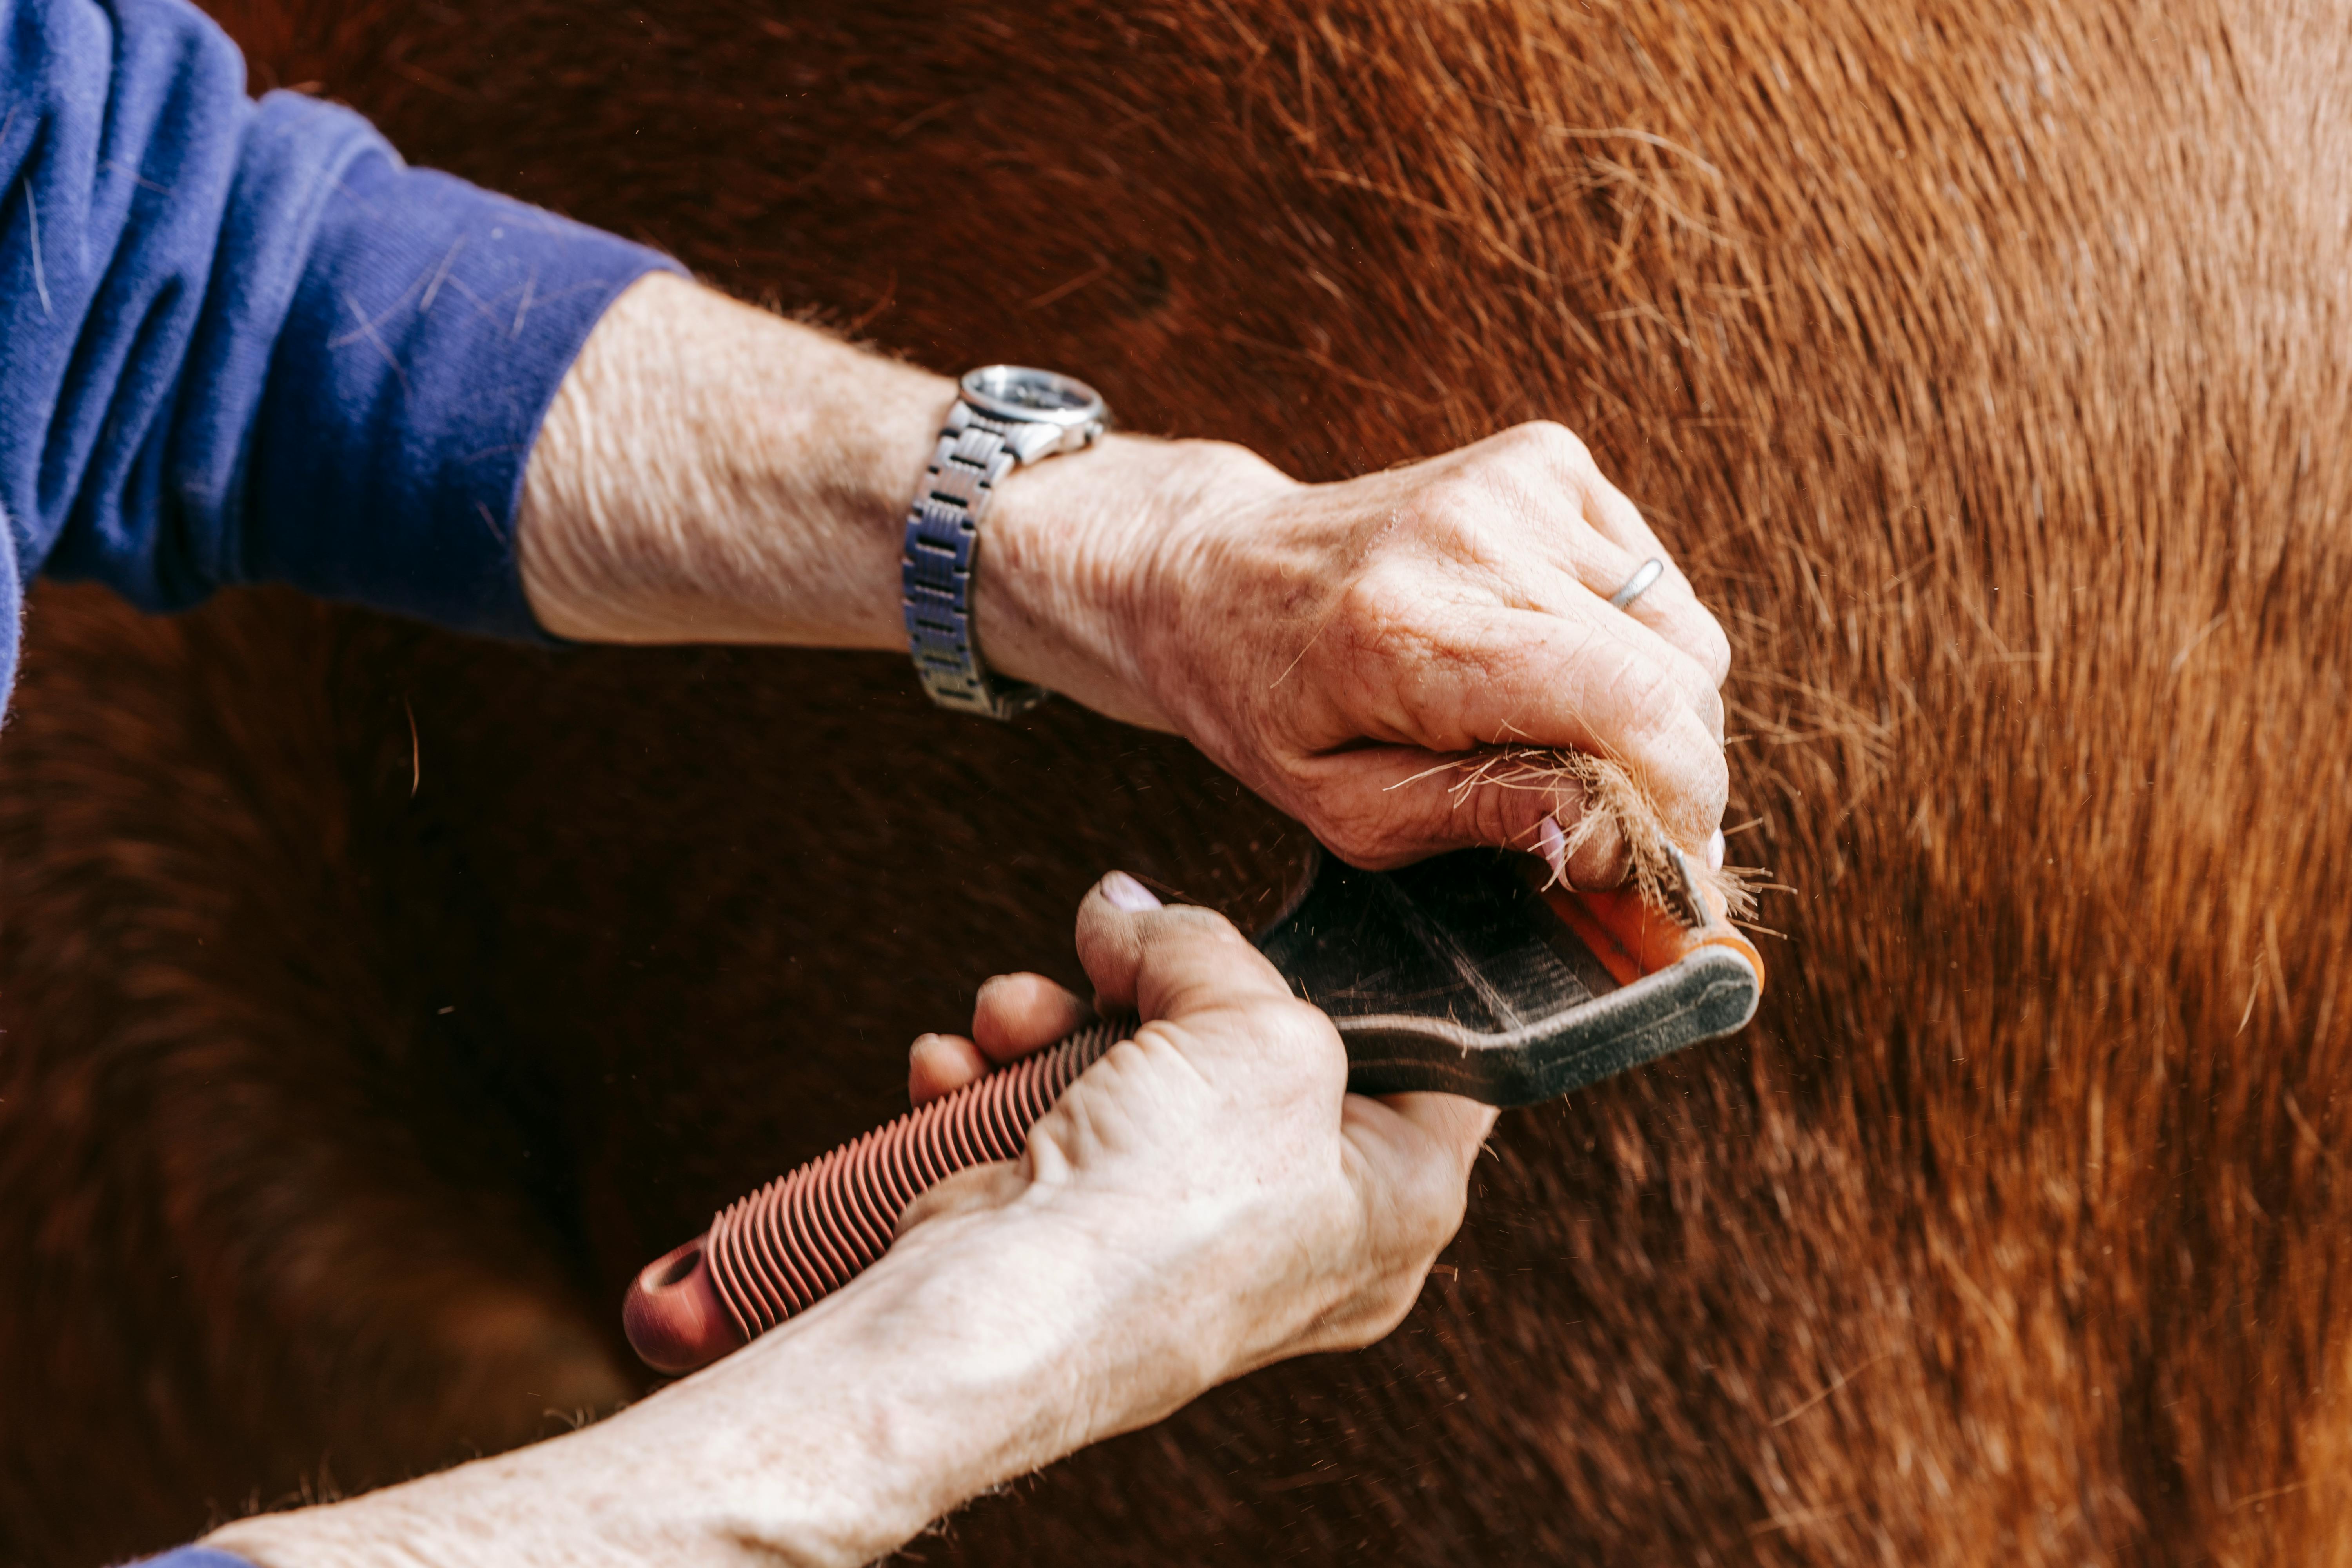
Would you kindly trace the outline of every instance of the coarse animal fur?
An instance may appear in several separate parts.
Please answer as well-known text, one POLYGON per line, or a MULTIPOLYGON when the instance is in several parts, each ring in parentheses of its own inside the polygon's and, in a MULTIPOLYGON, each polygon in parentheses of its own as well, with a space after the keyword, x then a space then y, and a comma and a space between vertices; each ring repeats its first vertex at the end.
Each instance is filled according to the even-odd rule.
MULTIPOLYGON (((945 369, 1008 357, 1083 371, 1134 428, 1242 439, 1308 478, 1383 466, 1538 416, 1576 426, 1652 518, 1733 635, 1735 856, 1775 869, 1773 984, 1749 1031, 1501 1123, 1456 1243, 1404 1327, 1375 1349, 1275 1368, 971 1508, 915 1548, 924 1561, 2141 1564, 2352 1561, 2352 1252, 2347 997, 2352 429, 2352 14, 2307 0, 1173 0, 1136 7, 866 0, 524 1, 463 13, 422 0, 228 0, 259 86, 310 82, 373 113, 411 156, 669 247, 699 271, 945 369)), ((627 1273, 744 1188, 897 1109, 908 1037, 958 1020, 992 968, 1068 969, 1069 913, 1089 879, 1116 864, 1247 917, 1297 865, 1299 835, 1179 745, 1055 707, 1003 729, 930 714, 896 662, 861 656, 494 647, 259 591, 144 623, 89 590, 46 590, 30 612, 26 676, 0 759, 0 1562, 85 1564, 179 1539, 224 1514, 520 1441, 640 1391, 612 1310, 627 1273)))

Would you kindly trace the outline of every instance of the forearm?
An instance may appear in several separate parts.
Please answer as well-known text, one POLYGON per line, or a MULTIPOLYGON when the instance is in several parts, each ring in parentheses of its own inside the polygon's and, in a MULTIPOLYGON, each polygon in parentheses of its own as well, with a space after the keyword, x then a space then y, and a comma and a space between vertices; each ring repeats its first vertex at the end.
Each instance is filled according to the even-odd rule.
MULTIPOLYGON (((1622 607, 1611 601, 1663 547, 1571 435, 1555 426, 1526 426, 1439 458, 1347 481, 1305 486, 1235 445, 1108 437, 1084 454, 1020 466, 993 488, 969 579, 971 641, 991 674, 1035 684, 1116 719, 1180 732, 1347 858, 1378 868, 1473 841, 1548 850, 1559 875, 1613 886, 1630 853, 1618 824, 1569 773, 1535 763, 1491 779, 1454 765, 1479 748, 1570 749, 1614 760, 1657 812, 1640 832, 1645 867, 1711 844, 1727 793, 1719 691, 1728 645, 1678 574, 1622 607)), ((905 649, 899 566, 908 511, 957 394, 954 384, 668 276, 642 279, 603 316, 559 389, 528 459, 517 541, 523 595, 546 630, 587 641, 756 643, 905 649)))
POLYGON ((562 385, 535 444, 526 476, 518 541, 523 581, 537 616, 549 630, 578 640, 645 643, 718 641, 877 648, 903 646, 895 571, 905 510, 954 387, 950 381, 866 353, 681 279, 645 279, 608 310, 562 385))
MULTIPOLYGON (((734 642, 904 650, 898 567, 907 513, 956 391, 956 384, 673 277, 646 278, 606 312, 562 384, 530 454, 519 522, 521 576, 535 614, 548 630, 575 640, 633 643, 734 642)), ((1129 721, 1169 726, 1136 668, 1134 542, 1221 485, 1255 492, 1293 484, 1252 455, 1223 444, 1111 437, 1082 458, 1024 468, 1001 488, 987 523, 973 604, 984 656, 994 673, 1039 683, 1129 721)))
POLYGON ((987 1212, 925 1226, 848 1289, 705 1373, 593 1428, 332 1507, 246 1520, 220 1530, 205 1542, 269 1568, 581 1568, 606 1564, 859 1564, 888 1552, 965 1499, 1107 1434, 1096 1394, 1104 1336, 1118 1331, 1118 1303, 1091 1250, 1055 1245, 1053 1229, 1024 1216, 987 1212))

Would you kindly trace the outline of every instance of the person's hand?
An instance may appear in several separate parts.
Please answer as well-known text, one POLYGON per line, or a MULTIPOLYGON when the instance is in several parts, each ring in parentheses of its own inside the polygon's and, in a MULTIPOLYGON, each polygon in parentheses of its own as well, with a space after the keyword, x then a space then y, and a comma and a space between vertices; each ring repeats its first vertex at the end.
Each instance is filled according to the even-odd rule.
MULTIPOLYGON (((1343 482, 1305 486, 1231 444, 1111 437, 1088 452, 1025 467, 995 488, 972 578, 975 638, 992 672, 1040 684, 1114 717, 1178 731, 1353 863, 1381 868, 1478 841, 1544 851, 1577 886, 1616 886, 1627 859, 1613 819, 1578 832, 1590 805, 1574 781, 1524 765, 1474 777, 1498 748, 1568 749, 1623 763, 1683 847, 1717 860, 1727 787, 1720 699, 1728 644, 1635 508, 1601 477, 1583 443, 1557 425, 1530 423, 1439 458, 1343 482), (1607 601, 1653 556, 1666 574, 1622 612, 1607 601)), ((654 274, 631 286, 600 321, 554 401, 528 467, 516 537, 524 589, 541 625, 566 638, 623 642, 742 642, 906 649, 899 567, 907 508, 955 392, 951 383, 844 344, 675 278, 654 274)))
MULTIPOLYGON (((1407 1094, 1377 1100, 1347 1093, 1347 1056, 1328 1018, 1292 995, 1275 968, 1224 919, 1201 908, 1165 908, 1133 879, 1113 872, 1082 903, 1076 948, 1106 1015, 1133 1011, 1143 1022, 1087 1072, 1031 1131, 1024 1159, 966 1172, 920 1198, 900 1223, 900 1245, 945 1216, 1026 1211, 1056 1226, 1116 1283, 1117 1327, 1096 1350, 1097 1376, 1083 1396, 1097 1416, 1090 1438, 1157 1418, 1216 1383, 1287 1355, 1363 1345, 1388 1332, 1412 1305, 1436 1255, 1460 1225, 1467 1171, 1496 1116, 1491 1108, 1447 1095, 1407 1094)), ((910 1052, 910 1094, 919 1103, 963 1086, 984 1071, 1063 1037, 1094 1016, 1086 1003, 1038 974, 999 975, 979 993, 971 1037, 926 1035, 910 1052)))
MULTIPOLYGON (((1601 475, 1584 444, 1558 425, 1529 424, 1436 458, 1339 483, 1302 486, 1242 449, 1213 443, 1121 441, 1026 470, 1001 487, 978 583, 980 638, 989 659, 1116 717, 1180 731, 1353 864, 1384 868, 1458 845, 1558 846, 1546 817, 1573 826, 1587 805, 1574 782, 1532 779, 1528 771, 1464 790, 1479 747, 1569 748, 1624 763, 1684 847, 1717 861, 1727 787, 1720 688, 1730 661, 1725 635, 1634 507, 1601 475), (1622 612, 1609 599, 1651 557, 1665 563, 1664 576, 1622 612)), ((1625 866, 1614 825, 1601 825, 1563 869, 1579 886, 1614 886, 1625 866)))
MULTIPOLYGON (((340 1503, 234 1521, 206 1540, 267 1568, 537 1568, 653 1562, 703 1568, 789 1562, 850 1568, 886 1554, 958 1502, 1090 1443, 1156 1420, 1218 1383, 1285 1356, 1368 1343, 1402 1318, 1463 1213, 1465 1180, 1494 1111, 1441 1094, 1371 1100, 1345 1093, 1346 1056, 1328 1018, 1291 996, 1272 966, 1216 914, 1161 907, 1134 880, 1114 874, 1080 908, 1077 945, 1104 1006, 1135 1010, 1146 1021, 1076 1083, 1032 1132, 1024 1160, 967 1171, 919 1201, 887 1254, 842 1289, 710 1367, 583 1431, 340 1503)), ((1000 982, 984 994, 974 1028, 1000 1058, 1044 1043, 1086 1013, 1068 994, 1030 975, 1000 982)), ((971 1077, 986 1058, 971 1040, 929 1052, 944 1073, 918 1086, 928 1096, 971 1077)))

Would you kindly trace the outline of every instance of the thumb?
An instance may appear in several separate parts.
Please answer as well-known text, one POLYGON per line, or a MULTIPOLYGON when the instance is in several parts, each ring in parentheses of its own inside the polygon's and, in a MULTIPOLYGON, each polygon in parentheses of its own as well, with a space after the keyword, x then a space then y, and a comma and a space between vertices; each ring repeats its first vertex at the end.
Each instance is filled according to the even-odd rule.
POLYGON ((1125 872, 1111 872, 1081 902, 1076 927, 1077 955, 1097 988, 1098 1012, 1131 1008, 1146 1020, 1175 1018, 1232 1004, 1271 998, 1291 1001, 1291 991, 1274 966, 1224 917, 1206 909, 1187 906, 1165 907, 1125 872))

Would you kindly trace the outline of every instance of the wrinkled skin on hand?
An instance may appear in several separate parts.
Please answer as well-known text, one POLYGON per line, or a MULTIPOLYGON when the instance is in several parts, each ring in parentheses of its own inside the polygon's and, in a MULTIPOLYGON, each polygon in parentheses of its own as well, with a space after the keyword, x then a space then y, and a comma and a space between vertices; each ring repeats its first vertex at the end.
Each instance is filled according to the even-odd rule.
MULTIPOLYGON (((1054 658, 1038 677, 1111 716, 1179 731, 1353 863, 1383 868, 1472 842, 1533 847, 1547 817, 1573 826, 1588 805, 1572 782, 1547 789, 1462 788, 1461 753, 1499 745, 1570 748, 1624 762, 1685 848, 1705 853, 1723 817, 1727 786, 1720 689, 1731 662, 1727 637, 1634 506, 1602 477, 1585 444, 1560 426, 1541 422, 1519 426, 1446 455, 1339 482, 1302 485, 1244 449, 1213 443, 1129 443, 1021 474, 1004 486, 990 535, 991 566, 1031 567, 1059 581, 1053 613, 1087 651, 1054 658), (1607 600, 1653 557, 1666 574, 1623 611, 1607 600)), ((1588 885, 1612 885, 1623 873, 1622 839, 1608 824, 1582 838, 1570 877, 1588 885)), ((992 589, 981 576, 983 626, 992 589)))
MULTIPOLYGON (((236 0, 258 84, 314 82, 377 117, 407 155, 660 244, 740 295, 781 297, 933 367, 1024 359, 1086 374, 1133 428, 1228 438, 1314 480, 1346 480, 1549 414, 1593 444, 1731 632, 1738 853, 1798 891, 1765 903, 1789 956, 1749 1032, 1497 1123, 1459 1237, 1409 1321, 1371 1351, 1275 1366, 973 1507, 918 1549, 928 1563, 1142 1568, 1198 1562, 2011 1563, 2326 1563, 2343 1551, 2352 1297, 2344 1006, 2352 485, 2344 333, 2352 36, 2325 6, 2078 4, 1181 5, 1038 7, 1017 29, 983 4, 492 7, 236 0), (1013 308, 973 310, 980 270, 1013 308)), ((1 1241, 39 1287, 1 1295, 0 1424, 0 1555, 57 1568, 128 1560, 332 1475, 344 1491, 550 1431, 541 1415, 642 1394, 612 1310, 634 1272, 750 1187, 903 1107, 902 1040, 970 1013, 972 979, 1060 959, 1076 901, 1108 865, 1254 923, 1303 843, 1181 744, 1054 702, 1010 727, 943 723, 894 655, 508 649, 244 593, 161 620, 56 584, 38 591, 0 765, 1 1241)))
MULTIPOLYGON (((1562 876, 1612 886, 1623 872, 1620 822, 1568 777, 1528 766, 1504 779, 1484 770, 1504 745, 1517 758, 1565 750, 1620 760, 1670 835, 1712 860, 1727 789, 1720 689, 1730 665, 1727 638, 1643 518, 1564 426, 1541 421, 1517 426, 1439 457, 1332 483, 1303 484, 1233 442, 1118 437, 1000 476, 971 547, 970 636, 985 668, 1064 694, 1112 717, 1181 733, 1354 862, 1384 867, 1472 842, 1538 849, 1562 876)), ((524 586, 543 626, 574 641, 726 643, 903 649, 908 631, 900 588, 909 477, 956 395, 953 384, 675 278, 654 274, 631 286, 598 322, 554 401, 530 462, 518 534, 524 586)))
MULTIPOLYGON (((919 1198, 900 1222, 901 1237, 944 1215, 1031 1210, 1056 1215, 1075 1253, 1127 1278, 1117 1355, 1083 1392, 1116 1431, 1156 1419, 1217 1383, 1292 1355, 1363 1346, 1387 1334, 1412 1307, 1431 1263, 1462 1222, 1465 1179, 1496 1112, 1449 1094, 1405 1094, 1376 1100, 1348 1093, 1346 1051, 1327 1016, 1294 996, 1273 965, 1220 914, 1191 907, 1165 908, 1133 879, 1113 872, 1079 909, 1076 945, 1103 1013, 1134 1012, 1141 1025, 1086 1072, 1033 1129, 1024 1158, 963 1172, 919 1198)), ((919 1102, 963 1086, 984 1068, 1055 1042, 1087 1015, 1086 1004, 1041 975, 1014 973, 982 987, 971 1037, 923 1036, 911 1054, 909 1091, 919 1102)))
MULTIPOLYGON (((1369 1345, 1401 1322, 1464 1215, 1465 1177, 1495 1118, 1492 1110, 1444 1095, 1404 1095, 1380 1103, 1346 1093, 1347 1059, 1337 1033, 1223 917, 1201 908, 1166 908, 1130 877, 1111 873, 1081 902, 1076 945, 1103 1006, 1135 1010, 1140 1025, 1081 1077, 1032 1131, 1022 1159, 971 1169, 932 1190, 904 1215, 895 1245, 856 1280, 735 1354, 588 1430, 331 1506, 233 1522, 210 1540, 265 1568, 373 1568, 457 1560, 494 1568, 660 1562, 723 1567, 781 1561, 833 1568, 872 1561, 971 1495, 1100 1440, 1159 1421, 1222 1383, 1289 1356, 1369 1345)), ((1081 1005, 1034 976, 995 989, 992 1037, 1068 1016, 1081 1005)))

